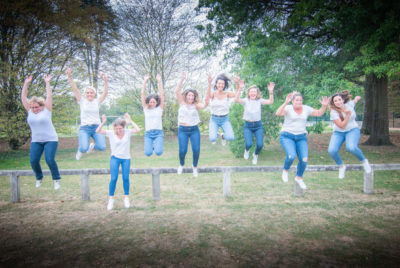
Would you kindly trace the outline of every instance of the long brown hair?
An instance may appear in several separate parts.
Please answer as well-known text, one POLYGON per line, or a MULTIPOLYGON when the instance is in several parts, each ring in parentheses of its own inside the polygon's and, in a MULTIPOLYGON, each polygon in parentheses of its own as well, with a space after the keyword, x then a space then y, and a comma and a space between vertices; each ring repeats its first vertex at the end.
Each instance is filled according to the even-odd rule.
POLYGON ((334 98, 338 96, 340 96, 343 100, 344 104, 351 100, 352 98, 352 96, 348 90, 345 90, 338 93, 337 93, 330 97, 329 104, 331 109, 337 111, 341 120, 342 120, 343 122, 344 118, 342 114, 342 112, 334 103, 334 98))

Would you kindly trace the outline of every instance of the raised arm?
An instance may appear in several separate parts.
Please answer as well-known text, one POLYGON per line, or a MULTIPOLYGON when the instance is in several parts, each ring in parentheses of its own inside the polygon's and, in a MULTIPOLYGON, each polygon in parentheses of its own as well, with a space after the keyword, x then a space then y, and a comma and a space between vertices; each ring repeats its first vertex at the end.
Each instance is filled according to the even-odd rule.
POLYGON ((273 104, 274 102, 274 97, 273 92, 275 85, 275 83, 274 82, 270 82, 268 86, 269 95, 269 99, 267 100, 265 100, 261 103, 264 105, 269 104, 273 104))
POLYGON ((52 90, 50 85, 51 75, 47 74, 44 78, 44 79, 46 86, 46 95, 45 106, 47 110, 52 111, 52 90))
POLYGON ((276 112, 276 116, 285 116, 286 114, 285 107, 286 107, 288 103, 290 103, 291 100, 293 95, 292 93, 291 93, 287 95, 284 103, 278 108, 276 112))
POLYGON ((29 112, 30 106, 29 101, 27 97, 28 95, 28 90, 29 84, 30 84, 32 80, 32 76, 30 75, 25 79, 23 87, 21 94, 21 101, 23 105, 27 112, 28 110, 29 112))
POLYGON ((104 82, 104 87, 103 92, 99 99, 99 103, 102 103, 105 99, 108 93, 108 78, 106 74, 104 73, 100 76, 103 78, 104 82))
POLYGON ((321 108, 318 110, 314 110, 310 115, 315 117, 319 117, 323 115, 324 115, 326 108, 329 103, 329 101, 327 97, 325 96, 323 96, 320 101, 321 105, 321 108))
POLYGON ((103 114, 102 117, 102 122, 98 127, 96 130, 96 133, 99 133, 105 135, 106 133, 106 131, 102 129, 104 125, 107 121, 107 119, 106 115, 103 114))
POLYGON ((128 123, 132 124, 134 128, 130 130, 132 133, 136 133, 140 131, 140 129, 137 125, 137 124, 133 122, 129 114, 127 113, 126 112, 124 116, 127 122, 128 123))
POLYGON ((212 83, 213 78, 210 73, 207 73, 208 81, 208 88, 207 86, 206 97, 207 95, 209 99, 214 97, 213 96, 213 95, 211 91, 212 83))
POLYGON ((178 102, 180 105, 184 103, 184 99, 181 93, 181 89, 183 82, 184 81, 186 77, 186 73, 182 71, 181 78, 180 82, 179 82, 175 92, 176 93, 176 97, 178 101, 178 102))
POLYGON ((237 81, 235 76, 236 90, 235 102, 242 104, 245 102, 240 98, 241 92, 242 90, 245 86, 244 80, 240 80, 239 82, 237 78, 237 81))
POLYGON ((141 100, 143 109, 147 108, 145 92, 148 80, 149 80, 150 76, 151 75, 147 74, 144 76, 144 80, 141 92, 141 100))
POLYGON ((361 98, 360 96, 356 96, 353 101, 355 105, 356 104, 357 104, 358 101, 362 99, 361 98))
POLYGON ((69 66, 66 71, 67 76, 70 84, 73 90, 73 92, 76 98, 77 102, 80 102, 81 98, 82 97, 80 92, 77 87, 72 77, 71 73, 71 69, 69 66))
POLYGON ((158 82, 158 88, 160 100, 160 106, 162 110, 164 110, 165 100, 165 94, 162 82, 162 78, 160 74, 157 74, 156 78, 158 82))

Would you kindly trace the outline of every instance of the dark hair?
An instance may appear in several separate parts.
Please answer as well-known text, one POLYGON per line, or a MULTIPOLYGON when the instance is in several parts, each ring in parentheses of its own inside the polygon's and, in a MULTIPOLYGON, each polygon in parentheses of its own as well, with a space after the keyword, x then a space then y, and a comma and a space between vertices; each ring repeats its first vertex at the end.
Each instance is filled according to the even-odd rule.
POLYGON ((194 99, 193 104, 197 104, 198 102, 198 94, 196 90, 190 89, 186 89, 188 90, 185 90, 182 94, 183 97, 185 102, 186 102, 186 100, 188 93, 192 92, 194 95, 194 99))
POLYGON ((334 103, 334 98, 338 96, 339 96, 342 98, 344 103, 346 103, 353 98, 352 97, 352 96, 348 90, 344 90, 344 91, 337 93, 336 93, 330 97, 329 104, 331 109, 337 111, 341 120, 342 120, 343 122, 344 118, 341 112, 338 108, 334 103))
POLYGON ((216 83, 217 85, 218 80, 223 80, 225 82, 225 86, 223 90, 225 91, 229 86, 230 79, 224 74, 219 74, 221 75, 218 75, 215 81, 214 90, 217 90, 216 83))
POLYGON ((146 97, 145 103, 148 105, 151 99, 155 99, 157 103, 156 106, 157 107, 159 106, 161 101, 159 96, 156 94, 150 94, 150 95, 146 97))

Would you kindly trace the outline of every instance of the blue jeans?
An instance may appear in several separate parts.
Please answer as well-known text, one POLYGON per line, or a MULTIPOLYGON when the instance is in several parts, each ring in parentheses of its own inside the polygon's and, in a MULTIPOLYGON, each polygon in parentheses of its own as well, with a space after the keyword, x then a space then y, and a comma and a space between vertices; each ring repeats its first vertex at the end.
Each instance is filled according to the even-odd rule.
POLYGON ((259 153, 263 147, 264 130, 261 121, 252 122, 246 121, 245 122, 243 128, 245 143, 245 148, 247 152, 252 146, 253 144, 253 134, 254 134, 256 141, 256 148, 254 154, 258 155, 259 153))
POLYGON ((190 139, 192 149, 193 157, 193 167, 197 167, 198 162, 200 153, 200 132, 198 127, 197 125, 195 126, 179 126, 178 131, 179 154, 180 166, 184 166, 185 161, 185 157, 187 152, 189 140, 190 139))
POLYGON ((114 194, 119 173, 119 167, 121 164, 123 183, 124 193, 125 195, 129 195, 129 190, 130 184, 129 180, 130 164, 130 159, 121 159, 114 156, 111 156, 110 163, 110 168, 111 178, 109 186, 109 196, 114 196, 114 194))
POLYGON ((219 117, 220 116, 216 116, 212 115, 209 122, 209 139, 211 142, 215 142, 217 140, 218 130, 220 126, 223 130, 224 134, 224 138, 229 141, 232 141, 234 138, 234 134, 228 115, 219 117))
POLYGON ((365 158, 361 150, 359 149, 358 144, 360 137, 360 128, 354 128, 346 132, 333 131, 331 138, 328 150, 329 153, 337 165, 343 165, 342 160, 338 152, 344 141, 346 141, 346 150, 356 156, 359 161, 364 161, 365 158))
POLYGON ((153 152, 153 148, 156 155, 159 156, 163 153, 163 130, 154 129, 153 130, 149 130, 145 132, 144 141, 144 151, 146 156, 151 156, 153 152))
POLYGON ((79 138, 79 151, 83 153, 87 152, 89 148, 89 141, 91 136, 94 140, 95 144, 94 149, 97 150, 102 151, 106 149, 106 143, 105 138, 103 134, 96 133, 96 128, 97 130, 98 125, 86 125, 84 126, 80 126, 78 140, 79 138))
POLYGON ((297 135, 292 134, 288 132, 280 132, 280 143, 282 147, 286 154, 286 157, 284 163, 284 169, 289 170, 297 155, 299 161, 297 167, 297 171, 296 175, 299 177, 302 177, 306 168, 308 160, 308 145, 306 133, 297 135))
POLYGON ((36 177, 36 180, 41 180, 43 177, 42 168, 41 170, 40 160, 44 150, 45 160, 51 172, 53 180, 57 180, 61 179, 61 178, 57 164, 55 160, 55 157, 58 145, 58 141, 50 141, 48 142, 31 142, 30 149, 30 163, 36 177))

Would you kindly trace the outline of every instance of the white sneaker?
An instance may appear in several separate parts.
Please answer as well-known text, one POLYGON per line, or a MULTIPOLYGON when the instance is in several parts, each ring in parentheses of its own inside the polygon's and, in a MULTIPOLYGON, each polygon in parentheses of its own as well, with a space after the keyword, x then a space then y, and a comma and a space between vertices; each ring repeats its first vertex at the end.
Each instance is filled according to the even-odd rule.
POLYGON ((288 181, 288 171, 284 170, 282 172, 282 178, 283 182, 287 183, 288 181))
POLYGON ((124 204, 125 208, 129 208, 130 206, 130 204, 129 197, 125 196, 127 197, 124 197, 124 204))
POLYGON ((54 190, 56 190, 60 189, 60 180, 54 180, 54 190))
POLYGON ((215 143, 217 142, 212 142, 213 145, 217 144, 215 143))
POLYGON ((249 157, 249 151, 245 150, 244 153, 244 158, 246 161, 249 157))
POLYGON ((193 175, 194 177, 198 177, 198 171, 197 167, 193 167, 193 175))
POLYGON ((347 166, 343 165, 339 167, 339 174, 338 178, 340 179, 343 179, 345 176, 346 167, 347 166))
POLYGON ((371 166, 369 163, 368 159, 365 159, 363 162, 363 166, 364 170, 366 173, 370 173, 372 171, 371 166))
POLYGON ((183 170, 183 166, 179 166, 177 170, 177 174, 180 174, 178 175, 182 174, 183 170))
POLYGON ((252 164, 255 165, 257 164, 258 159, 258 155, 254 154, 253 155, 252 164))
POLYGON ((296 175, 295 182, 299 185, 301 189, 305 190, 307 188, 305 183, 304 183, 303 179, 299 179, 296 175))
POLYGON ((76 160, 80 160, 81 156, 82 156, 82 152, 79 151, 79 148, 76 154, 76 160))
POLYGON ((89 150, 88 148, 87 154, 89 154, 93 152, 95 144, 94 143, 90 143, 89 150))
POLYGON ((113 209, 114 201, 114 199, 112 198, 110 198, 107 205, 107 210, 109 211, 113 209))
POLYGON ((36 185, 35 183, 36 188, 39 188, 40 187, 42 183, 42 179, 40 180, 36 180, 36 185))
POLYGON ((221 145, 224 146, 226 145, 226 141, 224 137, 224 135, 222 132, 221 137, 221 145))

